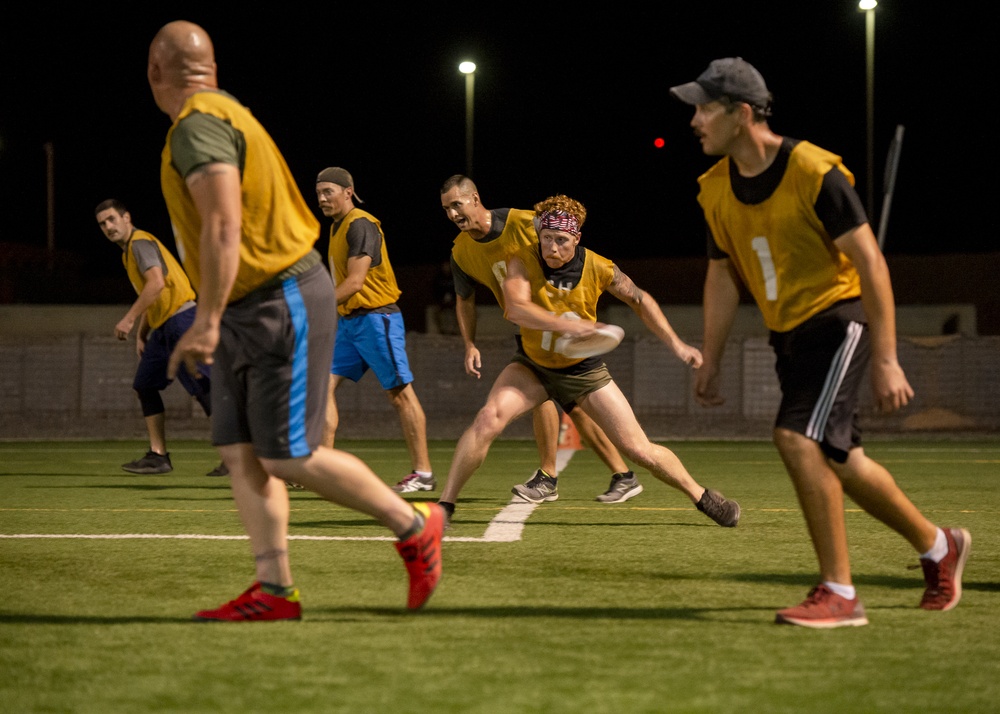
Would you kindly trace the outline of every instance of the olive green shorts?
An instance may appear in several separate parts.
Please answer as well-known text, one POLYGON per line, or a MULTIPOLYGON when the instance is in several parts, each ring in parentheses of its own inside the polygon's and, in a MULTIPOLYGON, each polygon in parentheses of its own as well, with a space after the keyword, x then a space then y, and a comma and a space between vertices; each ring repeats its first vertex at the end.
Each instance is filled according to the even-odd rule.
POLYGON ((573 409, 580 398, 601 388, 611 382, 612 378, 605 363, 601 362, 598 366, 579 373, 565 370, 555 370, 543 367, 534 362, 524 354, 516 353, 511 361, 523 365, 536 375, 549 396, 568 413, 573 409))

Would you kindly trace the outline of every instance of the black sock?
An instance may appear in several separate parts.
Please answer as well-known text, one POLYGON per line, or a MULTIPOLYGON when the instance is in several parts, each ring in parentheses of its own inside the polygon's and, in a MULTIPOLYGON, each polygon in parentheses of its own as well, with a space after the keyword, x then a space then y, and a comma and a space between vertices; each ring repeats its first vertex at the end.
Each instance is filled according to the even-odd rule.
POLYGON ((287 597, 294 592, 294 586, 285 587, 277 584, 261 582, 261 590, 265 593, 280 597, 287 597))
POLYGON ((424 526, 425 520, 422 514, 415 510, 414 511, 414 520, 409 529, 408 529, 402 534, 398 536, 400 541, 404 541, 412 537, 421 531, 424 526))
POLYGON ((455 504, 450 502, 439 501, 438 504, 440 506, 445 510, 449 518, 449 519, 454 515, 455 509, 455 504))

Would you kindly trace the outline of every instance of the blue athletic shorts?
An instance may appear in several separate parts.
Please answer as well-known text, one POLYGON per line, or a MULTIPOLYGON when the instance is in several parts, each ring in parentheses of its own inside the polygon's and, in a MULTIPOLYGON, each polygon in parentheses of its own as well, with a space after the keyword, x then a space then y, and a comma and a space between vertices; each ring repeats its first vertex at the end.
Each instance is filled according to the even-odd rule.
MULTIPOLYGON (((167 367, 170 356, 180 339, 193 322, 196 311, 193 307, 176 313, 147 335, 147 340, 134 377, 133 387, 136 391, 151 390, 164 391, 173 381, 167 377, 167 367)), ((196 398, 208 392, 207 383, 201 380, 210 376, 209 366, 198 365, 198 375, 194 376, 190 375, 183 364, 178 368, 177 377, 187 392, 196 398)))
POLYGON ((358 382, 369 368, 374 372, 384 390, 405 386, 413 381, 405 347, 405 328, 402 313, 372 313, 350 318, 339 317, 331 370, 332 374, 358 382))

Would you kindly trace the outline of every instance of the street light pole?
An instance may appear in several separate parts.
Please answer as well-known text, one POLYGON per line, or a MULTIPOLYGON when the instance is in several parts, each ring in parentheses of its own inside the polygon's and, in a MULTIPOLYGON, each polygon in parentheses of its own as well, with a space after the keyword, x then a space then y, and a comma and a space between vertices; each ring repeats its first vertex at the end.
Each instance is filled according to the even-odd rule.
POLYGON ((459 69, 466 77, 466 175, 472 178, 473 172, 473 117, 474 95, 474 82, 476 67, 475 63, 470 61, 464 61, 459 64, 459 69))
POLYGON ((867 192, 867 207, 869 219, 873 221, 875 212, 874 201, 874 63, 875 9, 878 0, 860 0, 859 9, 865 12, 866 18, 866 98, 867 142, 866 146, 867 156, 866 178, 867 192))

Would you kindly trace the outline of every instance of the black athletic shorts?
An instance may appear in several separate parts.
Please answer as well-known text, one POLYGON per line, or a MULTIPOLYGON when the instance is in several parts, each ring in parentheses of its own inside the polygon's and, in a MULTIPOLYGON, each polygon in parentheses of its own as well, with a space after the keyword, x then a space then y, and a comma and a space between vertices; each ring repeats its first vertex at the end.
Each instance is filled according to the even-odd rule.
POLYGON ((861 445, 861 433, 858 421, 858 395, 867 372, 870 355, 870 336, 859 298, 837 303, 788 332, 770 332, 770 343, 777 357, 776 370, 782 394, 782 398, 775 425, 804 435, 818 442, 826 455, 839 463, 845 462, 849 451, 861 445))

